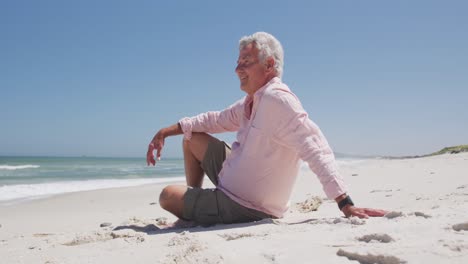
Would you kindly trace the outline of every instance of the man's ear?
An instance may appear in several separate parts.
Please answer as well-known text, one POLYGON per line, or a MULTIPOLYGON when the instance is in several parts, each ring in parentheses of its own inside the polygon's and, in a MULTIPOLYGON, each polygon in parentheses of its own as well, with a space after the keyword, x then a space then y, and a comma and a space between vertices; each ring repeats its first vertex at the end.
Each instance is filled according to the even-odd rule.
POLYGON ((274 70, 275 61, 274 60, 272 57, 268 57, 270 58, 267 58, 267 63, 266 63, 268 71, 269 70, 274 70))

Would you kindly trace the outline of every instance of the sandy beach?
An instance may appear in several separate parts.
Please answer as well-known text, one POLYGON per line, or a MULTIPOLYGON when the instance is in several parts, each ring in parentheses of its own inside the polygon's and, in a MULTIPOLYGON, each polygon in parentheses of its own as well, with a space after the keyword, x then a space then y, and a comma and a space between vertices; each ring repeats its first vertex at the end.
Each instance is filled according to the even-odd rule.
POLYGON ((344 218, 333 201, 327 200, 316 177, 308 170, 302 170, 295 187, 289 212, 283 219, 273 220, 269 219, 254 223, 200 227, 159 229, 177 219, 159 207, 158 196, 164 185, 148 185, 136 187, 72 193, 18 203, 0 205, 0 263, 252 263, 464 263, 468 263, 468 153, 410 159, 377 159, 361 161, 342 166, 340 170, 350 188, 350 192, 356 204, 363 207, 374 207, 391 211, 386 217, 365 219, 344 218), (322 202, 316 211, 311 210, 319 197, 322 202))

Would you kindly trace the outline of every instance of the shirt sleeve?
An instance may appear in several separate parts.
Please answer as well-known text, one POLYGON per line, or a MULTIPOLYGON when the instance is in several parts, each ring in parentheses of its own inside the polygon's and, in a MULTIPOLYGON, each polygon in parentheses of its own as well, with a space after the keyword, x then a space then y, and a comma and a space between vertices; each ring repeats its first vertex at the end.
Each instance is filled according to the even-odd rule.
POLYGON ((240 119, 243 112, 243 100, 240 100, 235 103, 222 111, 212 111, 204 113, 191 117, 185 117, 179 120, 179 123, 184 133, 184 139, 190 140, 192 136, 192 132, 220 133, 225 132, 230 132, 237 131, 240 126, 240 119))
POLYGON ((274 97, 275 105, 275 115, 279 118, 277 127, 274 136, 279 142, 286 146, 297 150, 300 158, 307 162, 311 170, 316 174, 322 185, 324 191, 329 199, 334 199, 347 191, 344 181, 339 173, 333 152, 326 139, 317 125, 309 119, 299 100, 291 93, 281 92, 274 97))

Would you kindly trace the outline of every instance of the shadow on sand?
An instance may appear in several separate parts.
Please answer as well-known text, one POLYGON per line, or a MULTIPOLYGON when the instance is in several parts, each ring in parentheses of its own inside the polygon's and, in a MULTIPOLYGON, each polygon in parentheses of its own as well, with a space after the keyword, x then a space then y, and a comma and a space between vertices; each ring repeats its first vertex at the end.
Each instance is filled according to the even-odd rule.
POLYGON ((147 226, 129 225, 123 225, 115 227, 112 231, 124 230, 129 229, 133 230, 137 232, 141 232, 145 233, 149 235, 153 235, 171 233, 178 233, 188 231, 192 233, 201 232, 211 231, 232 229, 241 228, 266 224, 276 224, 274 219, 264 219, 263 220, 254 222, 233 224, 219 224, 205 227, 192 224, 185 224, 168 227, 159 227, 153 224, 145 225, 147 226))

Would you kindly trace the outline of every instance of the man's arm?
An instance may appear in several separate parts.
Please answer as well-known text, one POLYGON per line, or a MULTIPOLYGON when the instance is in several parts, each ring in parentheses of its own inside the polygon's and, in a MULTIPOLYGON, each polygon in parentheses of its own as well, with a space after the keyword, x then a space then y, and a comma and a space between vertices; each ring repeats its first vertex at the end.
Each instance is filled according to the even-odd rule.
POLYGON ((164 146, 165 138, 169 136, 179 135, 183 134, 182 128, 181 127, 179 123, 167 127, 159 130, 153 138, 150 143, 148 147, 147 158, 147 165, 149 166, 150 164, 154 166, 156 162, 154 155, 154 150, 156 150, 157 151, 156 156, 158 160, 160 159, 163 146, 164 146))
POLYGON ((148 147, 147 156, 147 165, 155 165, 156 161, 154 155, 154 150, 156 150, 156 158, 159 160, 161 156, 161 152, 164 145, 165 137, 184 134, 185 138, 189 140, 191 137, 192 132, 198 132, 217 133, 237 130, 239 126, 240 118, 243 112, 243 99, 242 99, 222 111, 216 111, 203 113, 190 118, 183 118, 176 124, 159 130, 153 138, 148 147))
POLYGON ((239 129, 241 117, 242 117, 244 104, 243 105, 244 99, 241 99, 222 111, 213 111, 207 112, 191 117, 186 117, 179 120, 179 123, 186 139, 190 139, 192 132, 219 133, 226 132, 231 132, 236 131, 239 129))
POLYGON ((328 198, 333 199, 337 202, 340 210, 344 213, 346 217, 355 216, 362 218, 366 218, 370 216, 382 216, 387 212, 383 210, 355 207, 347 193, 347 189, 341 175, 339 174, 334 155, 326 139, 320 130, 318 126, 309 119, 307 114, 297 99, 291 95, 283 94, 280 100, 272 100, 277 104, 274 108, 278 111, 274 115, 278 120, 277 128, 275 135, 278 140, 284 144, 292 148, 297 149, 300 158, 308 163, 310 168, 318 177, 328 198))

